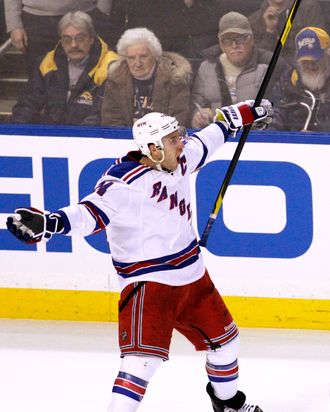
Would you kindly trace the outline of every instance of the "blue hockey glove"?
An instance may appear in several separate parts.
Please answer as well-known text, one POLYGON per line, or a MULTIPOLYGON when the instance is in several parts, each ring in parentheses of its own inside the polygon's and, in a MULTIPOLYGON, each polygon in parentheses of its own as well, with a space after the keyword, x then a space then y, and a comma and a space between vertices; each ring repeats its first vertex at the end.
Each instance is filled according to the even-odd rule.
POLYGON ((46 213, 32 207, 27 208, 19 208, 14 211, 20 216, 18 218, 14 215, 8 217, 6 224, 9 231, 17 238, 23 242, 31 244, 39 242, 42 240, 47 241, 51 238, 54 233, 59 233, 63 232, 64 228, 62 219, 60 215, 56 213, 46 213))
POLYGON ((225 124, 234 137, 242 127, 252 124, 256 129, 262 130, 268 127, 272 120, 272 116, 274 112, 272 103, 265 99, 264 98, 259 106, 253 108, 254 100, 248 100, 234 105, 223 107, 220 109, 216 109, 216 114, 214 120, 216 122, 221 122, 225 124))

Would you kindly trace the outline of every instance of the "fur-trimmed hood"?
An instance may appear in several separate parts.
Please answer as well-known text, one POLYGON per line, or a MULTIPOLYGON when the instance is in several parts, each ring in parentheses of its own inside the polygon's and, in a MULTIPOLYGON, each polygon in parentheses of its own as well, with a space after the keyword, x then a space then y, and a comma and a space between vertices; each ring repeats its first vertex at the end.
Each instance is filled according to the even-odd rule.
MULTIPOLYGON (((163 53, 157 64, 156 69, 161 72, 163 76, 168 78, 172 85, 179 84, 189 84, 191 80, 192 72, 191 64, 187 59, 180 55, 176 53, 172 52, 163 52, 163 53)), ((113 62, 109 65, 108 74, 108 79, 116 83, 125 83, 127 76, 129 73, 128 67, 124 56, 118 60, 113 62)))

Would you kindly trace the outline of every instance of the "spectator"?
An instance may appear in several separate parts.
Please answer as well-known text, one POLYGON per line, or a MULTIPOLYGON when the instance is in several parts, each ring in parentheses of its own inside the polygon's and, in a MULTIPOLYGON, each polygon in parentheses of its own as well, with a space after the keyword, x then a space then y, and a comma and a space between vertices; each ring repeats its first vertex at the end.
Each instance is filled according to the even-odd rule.
POLYGON ((283 74, 279 83, 274 89, 275 116, 273 125, 272 127, 279 130, 312 131, 329 131, 330 127, 330 58, 329 53, 330 41, 330 37, 323 29, 315 27, 306 27, 299 32, 296 37, 296 67, 287 71, 283 74))
POLYGON ((107 46, 102 39, 96 36, 92 20, 89 15, 80 11, 64 14, 58 25, 60 40, 55 49, 47 53, 35 70, 33 76, 29 79, 26 90, 19 98, 17 104, 13 107, 12 123, 36 123, 80 125, 85 124, 100 124, 101 100, 103 96, 105 82, 109 63, 118 57, 115 52, 109 51, 107 46))
MULTIPOLYGON (((229 12, 221 18, 219 22, 218 45, 207 50, 205 54, 208 58, 202 62, 194 81, 192 96, 192 127, 201 128, 212 122, 215 112, 215 108, 224 105, 229 105, 238 101, 255 98, 257 94, 273 53, 256 47, 252 31, 248 18, 238 12, 229 12)), ((274 83, 286 65, 283 60, 279 59, 277 68, 274 72, 272 82, 269 87, 270 90, 274 83)))
POLYGON ((152 111, 163 112, 176 117, 182 125, 187 125, 189 116, 191 66, 187 60, 178 54, 170 52, 163 52, 161 44, 155 34, 144 27, 126 30, 118 42, 117 48, 120 59, 110 66, 102 110, 102 124, 113 126, 132 126, 135 120, 152 111))
POLYGON ((4 0, 6 25, 14 47, 22 51, 27 53, 27 60, 29 75, 33 72, 33 67, 38 58, 44 55, 55 47, 58 40, 57 33, 58 22, 64 14, 80 10, 86 12, 92 17, 97 34, 107 42, 109 41, 108 36, 108 16, 104 13, 110 13, 110 8, 111 0, 58 0, 54 1, 34 0, 4 0))
MULTIPOLYGON (((213 45, 216 37, 217 29, 217 22, 222 14, 222 6, 218 0, 154 0, 151 2, 142 2, 138 0, 113 0, 110 17, 110 26, 111 42, 118 40, 125 30, 137 27, 145 27, 154 32, 160 41, 164 50, 178 53, 187 58, 200 58, 200 51, 205 48, 213 45)), ((110 43, 114 48, 117 43, 110 43)))
MULTIPOLYGON (((257 46, 272 51, 275 49, 277 42, 282 31, 291 6, 294 0, 264 0, 261 5, 260 9, 249 16, 250 23, 253 30, 257 46)), ((325 22, 319 2, 316 0, 304 0, 301 3, 293 22, 293 26, 281 54, 289 64, 294 64, 295 48, 294 39, 296 34, 303 28, 307 26, 313 26, 325 29, 325 22)))

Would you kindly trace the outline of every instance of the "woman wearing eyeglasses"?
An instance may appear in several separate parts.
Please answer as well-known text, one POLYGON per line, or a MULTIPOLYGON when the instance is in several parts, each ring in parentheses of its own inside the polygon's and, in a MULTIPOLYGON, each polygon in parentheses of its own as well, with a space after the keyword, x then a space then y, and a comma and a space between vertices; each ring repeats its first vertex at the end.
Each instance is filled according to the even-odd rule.
POLYGON ((110 65, 102 110, 102 124, 106 126, 132 126, 135 120, 151 112, 161 112, 176 117, 182 126, 188 126, 189 114, 189 107, 191 92, 191 66, 187 59, 176 53, 163 51, 160 41, 153 32, 145 28, 136 28, 126 30, 117 43, 117 51, 121 59, 110 65))

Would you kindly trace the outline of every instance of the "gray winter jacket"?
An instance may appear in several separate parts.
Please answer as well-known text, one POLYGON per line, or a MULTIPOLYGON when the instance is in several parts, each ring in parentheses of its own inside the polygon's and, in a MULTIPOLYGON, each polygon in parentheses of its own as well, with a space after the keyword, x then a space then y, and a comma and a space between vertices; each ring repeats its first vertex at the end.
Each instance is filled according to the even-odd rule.
MULTIPOLYGON (((211 108, 213 111, 217 108, 233 103, 226 83, 224 73, 221 65, 219 61, 219 54, 217 56, 206 60, 201 63, 194 82, 192 94, 193 103, 192 112, 196 111, 198 106, 211 108)), ((236 85, 237 93, 237 102, 255 98, 257 94, 271 57, 271 53, 265 50, 259 49, 255 47, 251 58, 246 66, 237 79, 236 85)), ((282 61, 284 65, 286 64, 282 61)), ((218 48, 219 53, 220 49, 218 48)))

